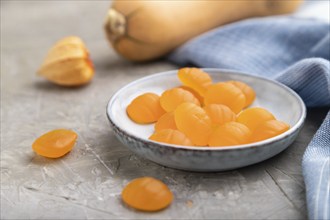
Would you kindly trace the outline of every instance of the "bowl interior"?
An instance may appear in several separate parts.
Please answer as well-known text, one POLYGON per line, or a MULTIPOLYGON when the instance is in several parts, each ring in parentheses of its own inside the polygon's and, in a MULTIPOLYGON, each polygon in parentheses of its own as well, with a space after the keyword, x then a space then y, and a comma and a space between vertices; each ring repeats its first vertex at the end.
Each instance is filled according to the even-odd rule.
MULTIPOLYGON (((281 84, 262 78, 244 74, 213 69, 203 69, 212 76, 213 82, 227 81, 230 80, 236 80, 244 82, 251 86, 256 92, 256 99, 250 107, 255 106, 259 106, 267 109, 279 120, 283 121, 291 125, 291 130, 300 121, 304 114, 304 105, 300 98, 290 89, 281 84)), ((154 130, 154 124, 145 125, 141 125, 134 122, 126 115, 126 108, 131 101, 137 96, 147 92, 152 92, 160 95, 167 89, 182 85, 181 84, 177 76, 177 70, 156 74, 142 78, 127 85, 118 91, 111 99, 107 109, 107 113, 113 123, 117 125, 121 129, 130 134, 139 138, 147 140, 154 130)))

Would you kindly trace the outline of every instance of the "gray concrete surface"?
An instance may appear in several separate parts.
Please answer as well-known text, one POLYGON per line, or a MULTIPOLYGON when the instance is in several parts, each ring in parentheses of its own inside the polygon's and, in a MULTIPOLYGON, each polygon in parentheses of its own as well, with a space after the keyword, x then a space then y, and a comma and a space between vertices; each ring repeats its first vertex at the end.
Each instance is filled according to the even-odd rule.
POLYGON ((108 124, 105 112, 106 104, 113 93, 124 85, 143 76, 177 67, 165 61, 160 61, 144 64, 134 64, 121 59, 109 48, 102 29, 103 19, 109 5, 108 1, 1 1, 1 219, 196 219, 306 219, 306 210, 304 186, 301 170, 301 163, 303 152, 326 113, 325 109, 309 109, 306 123, 295 143, 282 153, 264 162, 237 170, 215 173, 198 173, 186 172, 163 167, 141 158, 126 149, 115 137, 108 124), (68 35, 77 35, 83 38, 89 48, 96 67, 96 74, 92 83, 84 87, 72 89, 55 86, 36 76, 36 72, 50 46, 59 39, 68 35), (121 201, 120 194, 124 185, 134 178, 143 176, 152 176, 166 182, 175 195, 174 203, 168 208, 158 213, 148 213, 138 212, 126 207, 121 201), (78 132, 79 138, 74 150, 65 157, 55 160, 43 158, 34 154, 30 144, 41 134, 54 128, 68 128, 78 132))

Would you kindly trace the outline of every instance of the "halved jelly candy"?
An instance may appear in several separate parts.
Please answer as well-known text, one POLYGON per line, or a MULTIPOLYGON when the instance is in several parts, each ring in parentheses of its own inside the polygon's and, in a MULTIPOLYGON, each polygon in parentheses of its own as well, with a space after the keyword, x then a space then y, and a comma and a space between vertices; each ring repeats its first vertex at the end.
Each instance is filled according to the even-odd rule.
POLYGON ((263 108, 259 107, 252 107, 254 108, 249 108, 244 110, 239 114, 237 118, 237 122, 241 123, 247 126, 251 131, 252 132, 262 123, 265 121, 272 120, 276 119, 275 118, 269 111, 263 108))
POLYGON ((198 105, 200 105, 200 104, 197 98, 190 92, 186 90, 179 88, 172 88, 174 89, 165 90, 167 91, 163 92, 160 98, 160 103, 163 109, 168 112, 174 111, 178 105, 182 104, 180 103, 189 102, 194 103, 198 105))
POLYGON ((207 114, 204 109, 192 103, 184 103, 178 106, 174 112, 174 114, 176 125, 179 131, 183 132, 194 144, 200 146, 206 146, 208 141, 209 136, 212 130, 212 123, 210 118, 207 114))
POLYGON ((57 129, 46 133, 36 139, 32 145, 32 149, 39 155, 51 158, 57 158, 62 156, 68 153, 73 148, 77 138, 77 134, 73 131, 65 129, 57 129))
POLYGON ((137 123, 145 124, 146 123, 151 123, 157 121, 165 112, 162 108, 160 104, 159 97, 157 94, 151 93, 145 93, 137 97, 128 105, 126 110, 128 115, 131 119, 137 123))
POLYGON ((221 125, 228 122, 235 121, 236 119, 236 114, 228 107, 224 105, 218 104, 211 104, 203 107, 206 112, 211 119, 213 125, 221 125))
POLYGON ((202 96, 204 96, 207 89, 212 83, 212 81, 211 77, 207 73, 200 69, 196 68, 180 68, 178 72, 178 77, 182 83, 184 85, 191 88, 196 91, 202 96))
POLYGON ((159 180, 151 177, 144 177, 138 178, 133 180, 126 186, 122 192, 122 200, 129 206, 136 209, 144 211, 157 211, 165 208, 170 205, 173 199, 173 194, 165 184, 159 180))
POLYGON ((238 113, 242 110, 245 104, 246 100, 245 96, 241 90, 235 86, 229 83, 225 83, 221 82, 212 85, 208 87, 205 97, 204 101, 205 105, 214 104, 222 104, 228 106, 231 110, 237 114, 238 113))
POLYGON ((289 130, 290 126, 287 124, 281 121, 275 120, 268 120, 270 121, 265 121, 260 124, 259 125, 254 131, 252 134, 251 138, 251 142, 255 142, 265 140, 276 136, 280 134, 285 132, 285 131, 289 130))
POLYGON ((246 99, 246 103, 245 103, 244 107, 246 107, 253 103, 254 99, 255 101, 256 94, 254 90, 250 86, 245 83, 238 81, 230 81, 226 82, 229 83, 235 86, 241 90, 244 94, 246 99))
POLYGON ((156 132, 164 129, 172 129, 177 130, 177 128, 175 122, 174 116, 174 112, 167 112, 159 118, 157 122, 156 122, 154 127, 156 132))
POLYGON ((244 125, 236 122, 229 122, 225 124, 220 126, 214 131, 210 137, 208 142, 209 146, 213 147, 216 146, 230 146, 244 144, 248 143, 251 135, 251 131, 244 125))
POLYGON ((186 137, 183 133, 177 130, 169 129, 162 129, 164 130, 157 131, 148 138, 151 140, 152 140, 165 143, 179 145, 192 146, 193 144, 190 140, 190 139, 186 137))

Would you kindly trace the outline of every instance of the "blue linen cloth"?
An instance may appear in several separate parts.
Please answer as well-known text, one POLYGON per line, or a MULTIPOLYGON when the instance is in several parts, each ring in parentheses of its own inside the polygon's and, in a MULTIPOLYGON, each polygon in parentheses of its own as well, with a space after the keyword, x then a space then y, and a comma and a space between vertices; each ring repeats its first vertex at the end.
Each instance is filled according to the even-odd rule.
MULTIPOLYGON (((170 61, 183 66, 191 65, 201 67, 218 68, 236 70, 277 80, 292 88, 302 97, 307 107, 330 106, 330 28, 329 23, 311 19, 298 18, 287 16, 273 16, 271 17, 250 19, 226 25, 210 31, 195 38, 180 47, 169 56, 170 61)), ((306 187, 306 194, 309 219, 330 219, 329 203, 330 205, 329 187, 330 183, 329 179, 330 133, 330 110, 324 121, 304 153, 302 164, 304 180, 306 187)))

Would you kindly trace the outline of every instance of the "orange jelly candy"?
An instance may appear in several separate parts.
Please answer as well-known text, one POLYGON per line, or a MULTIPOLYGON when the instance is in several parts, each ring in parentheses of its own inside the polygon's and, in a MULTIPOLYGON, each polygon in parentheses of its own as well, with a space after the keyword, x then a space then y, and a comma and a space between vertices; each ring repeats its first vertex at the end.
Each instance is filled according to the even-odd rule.
POLYGON ((237 118, 237 122, 241 123, 247 126, 251 131, 252 132, 262 123, 265 121, 271 120, 275 120, 275 118, 270 112, 265 109, 258 107, 254 107, 245 110, 240 113, 237 118))
POLYGON ((182 104, 180 103, 189 102, 194 103, 198 105, 200 105, 200 104, 197 98, 190 92, 186 90, 179 88, 172 88, 174 89, 165 90, 167 91, 163 92, 160 98, 160 103, 163 109, 168 112, 174 111, 178 105, 182 104))
POLYGON ((192 146, 193 144, 190 139, 189 139, 181 132, 177 130, 169 129, 164 129, 160 131, 156 131, 156 132, 148 138, 151 140, 171 144, 188 146, 192 146))
POLYGON ((159 118, 157 122, 156 122, 154 127, 156 132, 164 129, 172 129, 177 130, 177 128, 175 122, 174 116, 174 112, 167 112, 159 118))
POLYGON ((260 124, 254 131, 251 137, 251 142, 255 142, 260 141, 274 137, 280 134, 285 132, 285 131, 289 130, 290 126, 287 124, 283 122, 276 120, 268 120, 270 121, 265 121, 260 124))
POLYGON ((128 115, 131 119, 137 123, 143 124, 156 122, 165 112, 162 108, 160 104, 160 99, 158 95, 153 93, 146 93, 137 97, 128 105, 126 110, 128 115))
POLYGON ((32 145, 32 149, 39 155, 50 158, 57 158, 62 156, 68 153, 73 148, 77 138, 77 134, 73 131, 64 129, 58 129, 46 133, 36 139, 32 145))
POLYGON ((190 92, 197 98, 201 105, 203 104, 204 100, 204 99, 198 92, 191 88, 187 86, 181 86, 177 88, 181 88, 190 92))
POLYGON ((242 110, 245 105, 246 101, 245 95, 244 94, 240 89, 233 85, 229 83, 225 83, 221 82, 212 85, 208 87, 205 97, 204 101, 206 105, 213 104, 222 104, 228 106, 231 110, 237 114, 238 113, 242 110))
POLYGON ((244 144, 248 143, 251 135, 251 131, 245 125, 235 122, 229 122, 225 124, 220 126, 214 131, 210 137, 208 142, 209 146, 213 147, 216 146, 230 146, 244 144))
POLYGON ((122 192, 122 200, 129 206, 138 210, 147 211, 157 211, 165 208, 170 205, 173 199, 173 194, 165 184, 159 180, 151 177, 144 177, 138 178, 133 180, 126 186, 122 192))
POLYGON ((213 124, 214 125, 221 125, 228 122, 235 121, 236 119, 236 114, 228 107, 224 105, 218 104, 212 104, 204 106, 204 109, 208 115, 210 117, 213 124))
POLYGON ((192 103, 184 103, 179 105, 174 112, 174 114, 176 125, 179 131, 183 132, 193 143, 195 145, 202 146, 206 146, 208 141, 209 136, 211 133, 212 127, 212 123, 210 118, 204 109, 197 105, 192 103))
POLYGON ((248 105, 252 104, 255 99, 256 95, 255 91, 248 85, 245 83, 238 81, 230 81, 226 82, 229 83, 235 86, 241 90, 245 96, 246 100, 246 102, 244 106, 245 107, 250 106, 248 105))
POLYGON ((178 72, 178 77, 182 83, 184 85, 191 88, 199 93, 203 98, 205 94, 208 87, 212 84, 212 80, 210 76, 207 73, 200 69, 196 68, 180 68, 178 72))

